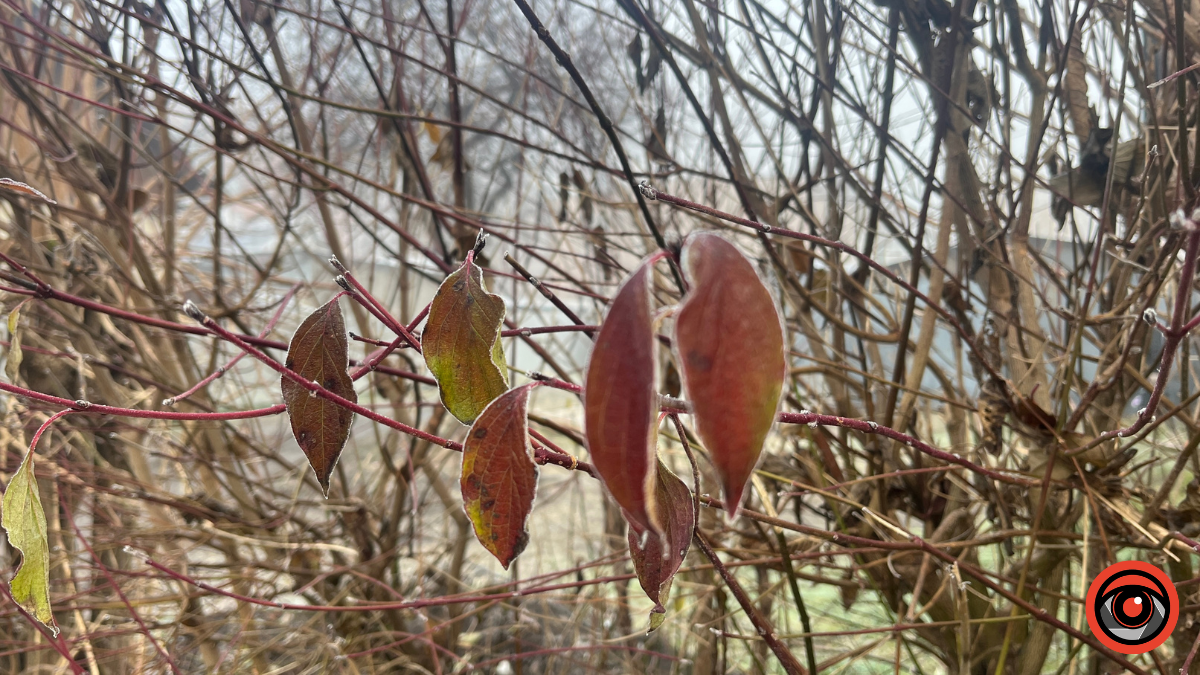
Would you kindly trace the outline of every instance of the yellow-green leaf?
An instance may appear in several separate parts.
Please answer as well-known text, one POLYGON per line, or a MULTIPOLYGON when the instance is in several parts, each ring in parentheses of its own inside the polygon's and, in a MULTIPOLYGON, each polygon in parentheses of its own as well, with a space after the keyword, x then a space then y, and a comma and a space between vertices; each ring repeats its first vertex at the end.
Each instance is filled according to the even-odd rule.
POLYGON ((505 314, 505 303, 499 296, 489 293, 484 284, 481 267, 469 256, 460 267, 444 280, 432 302, 425 330, 422 335, 422 349, 426 364, 438 383, 442 401, 448 411, 465 424, 471 424, 492 401, 509 389, 509 381, 500 336, 505 314))
POLYGON ((9 544, 22 553, 22 564, 9 584, 12 598, 31 614, 57 634, 58 630, 52 614, 49 595, 49 549, 47 537, 47 524, 34 474, 34 454, 31 449, 9 483, 3 497, 0 525, 7 533, 9 544))

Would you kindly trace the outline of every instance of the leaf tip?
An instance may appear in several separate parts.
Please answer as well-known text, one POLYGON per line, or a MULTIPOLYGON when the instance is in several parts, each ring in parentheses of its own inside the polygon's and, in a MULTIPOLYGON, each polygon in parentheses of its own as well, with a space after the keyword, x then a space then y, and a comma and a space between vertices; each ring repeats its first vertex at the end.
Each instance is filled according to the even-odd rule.
POLYGON ((649 625, 646 634, 649 635, 659 628, 665 622, 666 614, 665 608, 660 604, 656 604, 649 614, 649 625))
POLYGON ((734 520, 738 515, 745 485, 743 481, 742 483, 727 483, 724 490, 725 494, 724 509, 726 513, 726 517, 728 521, 734 520))

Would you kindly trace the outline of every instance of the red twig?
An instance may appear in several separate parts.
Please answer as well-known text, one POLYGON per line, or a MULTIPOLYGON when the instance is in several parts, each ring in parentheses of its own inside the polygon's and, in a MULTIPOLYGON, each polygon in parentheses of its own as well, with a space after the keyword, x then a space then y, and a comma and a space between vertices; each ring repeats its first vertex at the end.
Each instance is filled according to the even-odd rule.
POLYGON ((1127 437, 1137 433, 1154 419, 1156 410, 1165 390, 1179 345, 1190 329, 1187 314, 1190 309, 1190 301, 1200 246, 1200 224, 1187 219, 1186 226, 1190 229, 1180 272, 1177 294, 1170 329, 1164 332, 1164 343, 1159 363, 1157 380, 1145 407, 1138 411, 1138 416, 1133 424, 1125 428, 1105 431, 1089 442, 1065 454, 1069 456, 1076 456, 1114 438, 1127 437))
POLYGON ((788 675, 807 675, 807 671, 795 658, 785 644, 776 637, 773 628, 759 612, 748 595, 730 571, 726 568, 708 542, 700 527, 695 527, 694 532, 694 539, 704 554, 710 561, 726 585, 731 591, 757 631, 778 659, 788 675))
MULTIPOLYGON (((643 182, 641 189, 647 199, 660 201, 683 208, 695 211, 748 228, 760 233, 777 235, 814 243, 852 256, 923 301, 929 309, 935 312, 951 325, 972 351, 976 349, 975 342, 950 311, 930 298, 910 283, 902 279, 886 267, 853 247, 842 242, 784 228, 770 226, 734 215, 679 197, 660 191, 643 182)), ((979 363, 994 377, 1002 378, 1001 374, 996 371, 985 357, 979 363)))
POLYGON ((61 491, 60 492, 60 501, 64 515, 79 541, 81 542, 129 612, 134 621, 138 624, 140 630, 147 638, 175 675, 179 675, 179 670, 170 655, 152 635, 149 629, 121 589, 109 570, 79 529, 61 491))
POLYGON ((405 339, 413 349, 420 353, 421 349, 420 342, 411 334, 408 329, 390 314, 387 310, 334 256, 328 260, 340 273, 337 282, 352 298, 370 312, 388 328, 405 339))
POLYGON ((1200 635, 1199 633, 1179 671, 1180 675, 1189 675, 1190 671, 1191 665, 1200 647, 1200 635))
MULTIPOLYGON (((283 376, 318 396, 326 399, 371 420, 410 435, 436 444, 449 449, 462 451, 461 443, 434 435, 379 414, 326 389, 318 384, 303 377, 244 341, 241 337, 226 330, 200 311, 194 304, 187 302, 184 307, 188 315, 216 334, 231 342, 283 376)), ((594 469, 588 464, 579 462, 573 457, 547 452, 538 452, 534 460, 544 464, 554 464, 570 469, 583 471, 595 476, 594 469)))
POLYGON ((630 578, 634 575, 622 575, 538 586, 512 591, 473 595, 451 595, 398 602, 366 603, 350 605, 316 605, 285 603, 248 596, 214 586, 174 570, 146 556, 140 555, 145 564, 171 578, 203 590, 244 603, 287 610, 329 613, 408 610, 459 604, 475 603, 509 599, 612 582, 630 578))
POLYGON ((61 655, 67 662, 73 673, 77 675, 83 675, 87 672, 73 659, 63 639, 61 634, 54 634, 32 616, 14 600, 11 594, 8 583, 0 581, 0 591, 7 600, 13 604, 16 609, 34 628, 40 632, 53 649, 61 655))
POLYGON ((125 408, 92 403, 84 400, 70 400, 46 394, 0 381, 0 391, 58 406, 72 408, 71 412, 151 419, 185 421, 218 421, 257 418, 282 413, 286 409, 283 403, 265 408, 230 412, 194 412, 190 413, 148 410, 125 408))
MULTIPOLYGON (((178 395, 162 400, 162 406, 171 407, 180 401, 186 399, 212 382, 221 377, 246 355, 245 351, 240 351, 223 366, 219 368, 186 391, 178 395)), ((280 319, 290 299, 298 289, 299 284, 291 288, 280 301, 280 306, 257 337, 264 338, 270 334, 280 319)))
POLYGON ((490 659, 468 666, 464 672, 470 672, 497 664, 503 661, 512 661, 556 654, 584 651, 604 650, 609 651, 624 651, 677 662, 685 661, 681 657, 673 655, 630 646, 614 645, 583 645, 578 646, 551 648, 518 653, 490 659))
POLYGON ((781 412, 778 417, 779 421, 784 423, 842 427, 856 430, 865 433, 883 436, 903 443, 927 455, 948 463, 958 465, 997 481, 1018 485, 1038 485, 1039 481, 996 471, 970 461, 956 454, 940 450, 912 436, 874 422, 829 415, 824 415, 803 411, 799 413, 781 412))
MULTIPOLYGON (((938 449, 913 436, 871 421, 801 411, 799 413, 787 412, 780 413, 777 418, 780 422, 790 424, 806 424, 816 426, 833 426, 853 429, 864 433, 879 435, 901 442, 929 456, 951 464, 955 464, 997 481, 1018 485, 1038 485, 1039 481, 996 471, 975 463, 959 455, 938 449)), ((578 394, 584 393, 582 387, 534 372, 529 374, 531 378, 539 381, 548 386, 578 394)), ((663 405, 662 410, 669 413, 690 414, 691 410, 663 405)))
POLYGON ((432 303, 428 303, 406 327, 409 332, 414 332, 416 328, 427 316, 430 310, 432 303))
POLYGON ((383 343, 382 349, 378 350, 368 357, 362 366, 350 375, 352 380, 358 380, 369 372, 374 371, 378 366, 381 361, 401 346, 402 342, 408 341, 404 336, 399 336, 390 343, 383 343))

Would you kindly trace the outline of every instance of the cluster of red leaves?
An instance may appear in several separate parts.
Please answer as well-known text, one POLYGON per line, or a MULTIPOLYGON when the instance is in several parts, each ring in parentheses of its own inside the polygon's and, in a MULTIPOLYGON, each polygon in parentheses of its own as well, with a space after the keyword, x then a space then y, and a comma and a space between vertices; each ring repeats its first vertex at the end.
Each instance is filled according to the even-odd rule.
MULTIPOLYGON (((709 462, 722 478, 726 511, 733 517, 774 420, 786 372, 783 329, 773 298, 750 263, 732 244, 714 233, 690 235, 682 248, 681 265, 690 286, 682 304, 675 309, 673 344, 698 435, 709 462)), ((628 521, 630 552, 640 584, 652 601, 651 629, 660 624, 665 598, 690 545, 697 516, 692 491, 659 460, 656 441, 660 406, 656 385, 658 337, 652 296, 653 267, 661 254, 646 258, 620 287, 596 339, 584 389, 585 432, 594 469, 628 521)), ((504 300, 486 290, 480 268, 471 255, 445 279, 432 302, 421 346, 427 365, 437 381, 445 407, 458 419, 471 426, 464 441, 461 486, 464 508, 482 545, 506 568, 529 544, 527 523, 535 502, 538 473, 528 429, 529 396, 539 381, 510 390, 499 338, 505 312, 504 300)), ((352 402, 356 399, 349 375, 345 324, 336 298, 309 315, 293 336, 285 365, 298 374, 352 402)), ((324 488, 348 437, 354 413, 284 377, 281 385, 293 431, 324 488)))

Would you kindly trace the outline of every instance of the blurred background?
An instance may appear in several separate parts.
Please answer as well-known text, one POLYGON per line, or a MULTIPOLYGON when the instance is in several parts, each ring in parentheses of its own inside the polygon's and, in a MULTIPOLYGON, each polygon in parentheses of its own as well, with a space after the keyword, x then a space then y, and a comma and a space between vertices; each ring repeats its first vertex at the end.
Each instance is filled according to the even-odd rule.
MULTIPOLYGON (((1181 292, 1187 321, 1200 297, 1178 284, 1186 234, 1168 216, 1195 208, 1197 93, 1200 25, 1194 3, 1078 0, 602 0, 538 0, 530 9, 570 60, 560 64, 517 5, 495 0, 157 0, 0 0, 0 177, 31 184, 57 203, 0 192, 0 248, 60 292, 24 303, 8 380, 37 392, 130 408, 203 412, 263 408, 281 401, 277 374, 250 358, 172 406, 163 404, 232 361, 236 346, 170 328, 188 299, 232 331, 286 342, 301 319, 336 293, 333 254, 402 322, 416 318, 483 229, 487 285, 506 301, 509 329, 572 323, 506 257, 537 278, 588 325, 598 325, 619 283, 641 258, 698 230, 722 230, 756 263, 786 318, 790 373, 784 407, 874 420, 985 466, 1045 483, 1016 486, 847 429, 780 425, 769 440, 746 507, 798 523, 890 542, 898 532, 864 516, 864 508, 944 549, 1066 624, 1087 633, 1081 605, 1091 577, 1115 560, 1146 559, 1189 581, 1195 560, 1170 534, 1200 535, 1197 383, 1191 338, 1178 341, 1172 370, 1159 372, 1166 340, 1141 318, 1151 308, 1165 325, 1181 292), (851 245, 920 289, 941 313, 851 255, 639 197, 632 184, 640 183, 741 217, 851 245), (1155 420, 1134 436, 1065 455, 1134 420, 1159 378, 1169 378, 1155 420)), ((459 454, 359 418, 325 499, 282 414, 239 421, 172 422, 73 414, 41 438, 37 470, 49 525, 54 608, 72 657, 90 673, 783 673, 708 561, 693 551, 674 583, 664 626, 646 635, 648 601, 632 577, 622 518, 592 478, 544 466, 527 551, 507 572, 476 543, 458 496, 459 454), (326 611, 285 610, 226 598, 155 571, 126 545, 185 576, 248 598, 325 607, 326 611), (428 601, 430 605, 372 612, 331 610, 367 601, 428 601)), ((848 547, 704 508, 700 524, 798 660, 827 673, 1117 673, 1119 665, 928 553, 848 547)), ((357 385, 361 405, 450 440, 467 429, 444 411, 421 356, 401 349, 357 385)), ((592 342, 583 331, 505 337, 513 384, 536 372, 581 384, 592 342)), ((0 605, 0 673, 66 673, 66 660, 9 603, 0 605)), ((1 394, 0 482, 7 483, 53 405, 1 394)), ((566 451, 586 460, 578 396, 544 387, 533 396, 531 424, 566 451)), ((1147 672, 1178 672, 1198 635, 1196 585, 1179 585, 1184 614, 1166 647, 1131 659, 1147 672)), ((356 304, 344 300, 353 360, 394 337, 356 304)), ((11 266, 0 273, 6 312, 37 291, 11 266)), ((658 447, 680 476, 690 473, 673 427, 664 424, 658 447)), ((655 306, 678 302, 679 287, 660 265, 655 306)), ((679 396, 679 376, 664 347, 659 392, 679 396)), ((14 570, 19 555, 0 543, 0 569, 14 570)), ((704 492, 719 492, 700 447, 704 492)))

